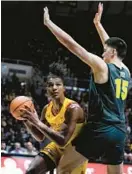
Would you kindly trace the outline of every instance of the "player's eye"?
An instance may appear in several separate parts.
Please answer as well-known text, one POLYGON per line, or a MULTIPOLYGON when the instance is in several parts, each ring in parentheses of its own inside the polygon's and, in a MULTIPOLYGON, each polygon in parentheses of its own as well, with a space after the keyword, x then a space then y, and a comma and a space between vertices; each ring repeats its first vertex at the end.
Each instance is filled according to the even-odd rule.
POLYGON ((61 83, 57 83, 56 86, 61 86, 62 84, 61 83))
POLYGON ((52 87, 53 85, 53 83, 47 83, 47 87, 52 87))

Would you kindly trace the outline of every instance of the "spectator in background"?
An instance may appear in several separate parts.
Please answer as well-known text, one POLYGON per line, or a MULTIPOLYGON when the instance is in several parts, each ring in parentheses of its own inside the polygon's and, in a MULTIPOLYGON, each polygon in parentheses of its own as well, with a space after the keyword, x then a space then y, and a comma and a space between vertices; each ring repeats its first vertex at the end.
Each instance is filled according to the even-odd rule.
POLYGON ((125 147, 124 158, 125 162, 130 162, 131 164, 132 160, 132 152, 131 141, 128 137, 125 147))
POLYGON ((1 153, 8 153, 7 147, 5 142, 2 142, 1 145, 1 153))
POLYGON ((11 77, 12 81, 12 88, 15 89, 15 93, 18 95, 19 94, 20 84, 19 79, 16 74, 16 72, 14 72, 11 77))
POLYGON ((16 141, 15 146, 14 150, 13 150, 9 153, 14 154, 24 154, 24 152, 22 148, 21 149, 21 145, 18 141, 17 143, 16 141))
POLYGON ((26 149, 25 154, 30 155, 37 155, 38 153, 38 152, 31 142, 27 142, 25 145, 26 149))

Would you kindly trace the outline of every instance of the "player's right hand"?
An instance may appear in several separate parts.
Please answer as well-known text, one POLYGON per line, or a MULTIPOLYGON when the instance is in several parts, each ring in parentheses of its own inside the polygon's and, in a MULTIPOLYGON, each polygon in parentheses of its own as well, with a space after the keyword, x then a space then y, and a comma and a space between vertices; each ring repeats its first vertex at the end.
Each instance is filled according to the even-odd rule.
POLYGON ((101 3, 99 3, 98 8, 98 12, 96 13, 93 21, 95 25, 100 23, 101 21, 101 19, 103 11, 103 4, 101 3))
POLYGON ((44 14, 43 18, 44 22, 44 25, 47 25, 48 21, 50 20, 48 8, 46 6, 44 9, 44 14))

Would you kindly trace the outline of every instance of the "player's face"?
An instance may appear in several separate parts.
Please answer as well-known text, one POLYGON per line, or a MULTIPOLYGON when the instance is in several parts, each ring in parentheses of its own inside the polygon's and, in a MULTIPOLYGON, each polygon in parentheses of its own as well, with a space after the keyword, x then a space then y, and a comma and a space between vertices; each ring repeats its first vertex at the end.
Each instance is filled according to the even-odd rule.
POLYGON ((114 49, 113 48, 108 46, 109 45, 105 45, 104 47, 104 51, 102 55, 103 59, 106 63, 110 63, 112 59, 114 56, 114 49))
POLYGON ((50 78, 47 83, 47 92, 49 96, 53 99, 57 99, 62 97, 60 96, 64 96, 64 90, 65 92, 63 81, 59 78, 50 78))

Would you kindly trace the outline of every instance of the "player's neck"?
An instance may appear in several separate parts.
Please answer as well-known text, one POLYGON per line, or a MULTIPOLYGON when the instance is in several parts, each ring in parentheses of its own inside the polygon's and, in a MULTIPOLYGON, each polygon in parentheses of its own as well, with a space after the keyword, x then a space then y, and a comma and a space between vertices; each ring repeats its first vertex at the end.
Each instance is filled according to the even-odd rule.
POLYGON ((52 100, 53 104, 53 109, 58 110, 60 110, 61 106, 62 107, 65 97, 66 96, 63 96, 57 99, 52 100))
POLYGON ((121 69, 122 67, 122 61, 118 58, 113 58, 115 59, 111 60, 111 63, 116 65, 117 67, 121 69))

